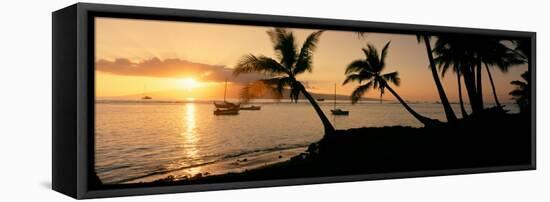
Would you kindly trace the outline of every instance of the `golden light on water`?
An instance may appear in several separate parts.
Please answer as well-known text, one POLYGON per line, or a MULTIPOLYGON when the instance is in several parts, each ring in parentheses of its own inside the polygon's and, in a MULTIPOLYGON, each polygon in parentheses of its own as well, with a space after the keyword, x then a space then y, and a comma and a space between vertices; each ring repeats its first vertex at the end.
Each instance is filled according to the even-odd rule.
POLYGON ((192 159, 198 158, 198 150, 197 145, 199 138, 196 132, 196 107, 194 103, 187 103, 185 106, 184 119, 182 124, 184 129, 182 134, 183 140, 182 144, 185 149, 184 150, 185 154, 184 155, 192 159))

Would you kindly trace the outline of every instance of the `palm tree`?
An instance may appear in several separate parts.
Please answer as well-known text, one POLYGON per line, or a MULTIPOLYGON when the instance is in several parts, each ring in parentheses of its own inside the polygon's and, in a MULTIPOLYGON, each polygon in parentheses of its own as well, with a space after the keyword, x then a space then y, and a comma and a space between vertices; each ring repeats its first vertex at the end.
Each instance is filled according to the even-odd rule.
POLYGON ((530 111, 530 83, 529 85, 530 77, 530 73, 531 72, 527 71, 520 76, 522 77, 524 81, 522 81, 516 80, 511 82, 511 84, 516 86, 516 89, 515 89, 509 93, 511 95, 518 105, 522 113, 530 111))
POLYGON ((451 64, 444 61, 455 61, 452 65, 454 71, 456 75, 457 80, 458 92, 459 101, 462 115, 462 119, 468 116, 468 114, 465 109, 463 99, 462 91, 462 87, 461 76, 462 78, 461 70, 463 66, 466 66, 464 64, 459 62, 459 60, 455 60, 447 58, 445 57, 450 57, 454 56, 449 54, 447 55, 442 55, 435 58, 435 63, 437 63, 443 78, 445 74, 451 66, 451 64))
POLYGON ((295 77, 305 72, 312 72, 312 62, 313 52, 316 48, 319 38, 323 31, 314 32, 307 37, 299 51, 297 48, 295 38, 292 32, 282 28, 276 28, 267 32, 271 40, 275 51, 276 59, 270 58, 262 55, 256 56, 251 54, 243 56, 232 73, 237 76, 242 73, 252 73, 250 72, 263 73, 271 77, 260 81, 270 86, 274 86, 280 95, 286 87, 290 87, 290 99, 297 102, 300 92, 306 97, 318 115, 324 127, 325 136, 333 134, 335 129, 334 128, 316 101, 307 91, 303 84, 295 77))
POLYGON ((464 104, 462 92, 461 71, 460 72, 461 66, 459 65, 458 64, 455 68, 455 70, 457 78, 458 92, 459 100, 462 116, 462 118, 466 118, 468 115, 468 114, 465 109, 464 104))
POLYGON ((515 65, 524 63, 516 52, 505 45, 504 40, 492 37, 478 36, 439 36, 435 46, 434 51, 441 59, 437 62, 451 64, 458 63, 461 67, 460 69, 463 76, 473 112, 476 113, 483 111, 482 73, 482 69, 486 68, 491 86, 494 99, 497 107, 502 108, 497 95, 490 67, 497 67, 503 72, 507 72, 508 68, 515 65))
POLYGON ((381 72, 384 70, 386 65, 385 60, 390 42, 388 42, 384 47, 380 55, 379 55, 377 50, 372 44, 367 44, 367 48, 362 49, 366 57, 365 59, 358 59, 349 64, 346 70, 346 78, 343 85, 353 81, 358 82, 360 85, 352 92, 351 99, 354 104, 358 102, 362 96, 369 90, 374 88, 380 90, 380 97, 384 94, 385 89, 388 89, 392 94, 405 108, 409 112, 418 120, 426 126, 433 126, 439 123, 438 121, 425 117, 416 112, 390 87, 389 82, 399 87, 400 79, 397 72, 386 73, 384 74, 381 72), (361 83, 366 82, 365 85, 361 83))
POLYGON ((482 99, 478 98, 482 95, 478 93, 478 89, 476 83, 476 69, 477 65, 476 56, 477 54, 471 44, 472 38, 465 36, 457 36, 443 35, 438 37, 433 51, 437 56, 436 61, 439 65, 450 66, 460 66, 459 71, 460 74, 463 78, 471 108, 473 113, 480 113, 483 109, 482 99))
MULTIPOLYGON (((516 65, 525 63, 520 56, 512 49, 503 44, 506 41, 490 37, 476 37, 477 40, 475 40, 476 50, 479 61, 484 64, 489 78, 495 102, 498 108, 502 108, 497 96, 495 87, 490 69, 490 67, 498 67, 502 72, 506 73, 510 67, 516 65)), ((480 65, 478 68, 482 68, 480 65)))
POLYGON ((525 82, 517 80, 510 83, 513 85, 517 85, 516 89, 509 93, 514 97, 514 99, 520 108, 520 112, 530 112, 530 101, 529 103, 531 97, 530 92, 531 87, 530 86, 531 75, 529 70, 531 69, 531 64, 530 60, 531 56, 531 45, 532 43, 530 39, 522 39, 518 40, 513 41, 516 46, 514 50, 524 63, 527 63, 528 70, 521 75, 525 82))
POLYGON ((430 42, 430 37, 426 34, 418 34, 420 35, 415 35, 417 36, 417 40, 419 43, 422 42, 425 44, 430 65, 430 69, 435 83, 437 88, 440 99, 444 109, 446 115, 447 121, 452 122, 457 120, 457 118, 450 104, 444 89, 439 78, 437 68, 436 70, 436 65, 432 54, 432 50, 430 42))

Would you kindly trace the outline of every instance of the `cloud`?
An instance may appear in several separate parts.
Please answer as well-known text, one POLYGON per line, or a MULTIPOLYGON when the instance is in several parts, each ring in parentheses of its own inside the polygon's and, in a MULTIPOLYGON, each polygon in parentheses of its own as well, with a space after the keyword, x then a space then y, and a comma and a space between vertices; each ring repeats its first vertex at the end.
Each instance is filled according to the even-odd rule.
POLYGON ((232 82, 244 83, 263 78, 265 77, 261 74, 252 73, 248 74, 242 74, 235 78, 232 73, 232 69, 222 65, 212 65, 193 62, 176 58, 162 60, 157 58, 153 58, 137 62, 133 62, 125 58, 118 58, 112 61, 101 59, 96 62, 95 67, 97 71, 118 75, 133 76, 144 76, 153 77, 172 78, 193 77, 201 80, 202 81, 221 82, 227 79, 232 82))

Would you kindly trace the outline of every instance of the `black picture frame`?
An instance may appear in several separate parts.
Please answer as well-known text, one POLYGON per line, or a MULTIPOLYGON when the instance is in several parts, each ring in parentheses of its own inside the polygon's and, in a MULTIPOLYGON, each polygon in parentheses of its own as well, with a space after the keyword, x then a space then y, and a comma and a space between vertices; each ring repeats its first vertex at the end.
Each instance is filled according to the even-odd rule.
POLYGON ((266 15, 159 8, 82 3, 76 4, 53 12, 52 41, 53 45, 52 64, 53 84, 52 107, 53 111, 52 136, 52 189, 77 199, 122 196, 203 191, 310 184, 400 178, 433 176, 525 170, 532 170, 536 168, 536 92, 536 32, 530 32, 480 29, 374 22, 266 15), (94 17, 108 17, 213 23, 247 25, 280 26, 284 27, 358 31, 371 31, 393 33, 466 34, 487 35, 512 38, 519 37, 531 39, 531 55, 530 62, 532 102, 531 127, 531 163, 525 165, 427 171, 326 177, 224 183, 210 184, 112 189, 97 189, 90 183, 93 179, 91 172, 94 168, 94 38, 94 17))

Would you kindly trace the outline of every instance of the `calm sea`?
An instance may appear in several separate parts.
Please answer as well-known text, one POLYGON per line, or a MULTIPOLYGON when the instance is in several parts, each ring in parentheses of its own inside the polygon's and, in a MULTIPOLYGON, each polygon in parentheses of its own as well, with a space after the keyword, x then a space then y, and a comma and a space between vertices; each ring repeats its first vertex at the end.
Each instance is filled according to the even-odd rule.
MULTIPOLYGON (((284 101, 255 103, 263 108, 259 111, 240 111, 240 115, 230 116, 213 116, 214 105, 210 102, 180 102, 97 100, 96 105, 95 151, 96 163, 96 171, 103 183, 130 183, 144 181, 150 181, 171 175, 180 176, 192 176, 200 173, 204 175, 239 171, 287 159, 299 152, 303 152, 308 145, 323 137, 322 125, 312 107, 306 102, 294 104, 284 101)), ((387 102, 383 104, 372 102, 351 105, 347 103, 338 103, 338 107, 350 111, 350 116, 332 116, 329 110, 333 108, 331 100, 319 103, 327 115, 337 129, 401 125, 417 127, 422 126, 399 103, 387 102)), ((410 104, 420 114, 445 121, 444 114, 440 104, 430 103, 410 104)), ((506 104, 510 111, 516 112, 517 108, 512 104, 506 104)), ((459 116, 459 105, 453 104, 455 111, 459 116)))

